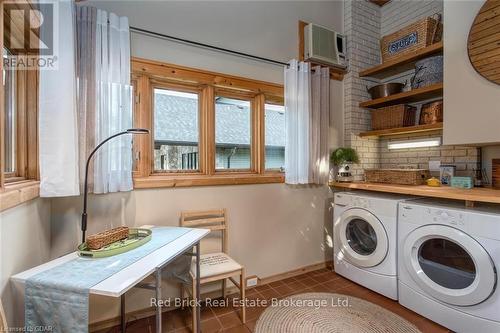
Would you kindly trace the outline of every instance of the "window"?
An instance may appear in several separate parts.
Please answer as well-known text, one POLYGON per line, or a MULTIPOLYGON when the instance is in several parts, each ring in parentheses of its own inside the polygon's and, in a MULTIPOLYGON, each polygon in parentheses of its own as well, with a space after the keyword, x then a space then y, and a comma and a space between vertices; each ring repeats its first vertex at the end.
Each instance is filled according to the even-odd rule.
POLYGON ((199 99, 198 94, 161 88, 154 88, 153 92, 154 100, 154 171, 191 171, 199 169, 199 99))
MULTIPOLYGON (((4 163, 3 170, 7 176, 11 176, 15 174, 16 168, 16 137, 17 133, 16 128, 16 75, 15 70, 3 68, 4 108, 5 125, 4 132, 4 163)), ((3 52, 3 57, 4 59, 11 55, 10 51, 4 47, 3 52)))
POLYGON ((265 168, 268 170, 278 170, 283 171, 285 162, 285 145, 286 135, 284 105, 271 104, 267 103, 265 105, 265 168))
POLYGON ((215 164, 217 170, 225 169, 229 170, 233 169, 242 170, 244 169, 249 170, 251 166, 251 132, 252 128, 251 123, 251 102, 245 100, 229 98, 218 96, 215 100, 215 127, 216 157, 215 164))
MULTIPOLYGON (((3 93, 0 97, 0 193, 0 211, 10 208, 38 196, 39 190, 38 181, 39 177, 38 154, 38 92, 39 72, 35 67, 28 70, 15 68, 14 64, 36 63, 38 55, 30 50, 26 50, 19 47, 24 45, 26 21, 21 17, 10 17, 9 26, 4 26, 5 38, 0 39, 0 49, 2 53, 2 61, 0 67, 3 93)), ((33 23, 38 19, 32 16, 33 23)), ((7 17, 9 13, 5 12, 3 16, 7 17)))
POLYGON ((281 172, 284 162, 284 114, 282 105, 284 88, 280 85, 168 64, 142 59, 132 59, 132 75, 136 89, 134 126, 151 129, 151 136, 134 137, 134 145, 137 169, 134 173, 134 187, 138 188, 267 183, 284 182, 284 177, 281 172))

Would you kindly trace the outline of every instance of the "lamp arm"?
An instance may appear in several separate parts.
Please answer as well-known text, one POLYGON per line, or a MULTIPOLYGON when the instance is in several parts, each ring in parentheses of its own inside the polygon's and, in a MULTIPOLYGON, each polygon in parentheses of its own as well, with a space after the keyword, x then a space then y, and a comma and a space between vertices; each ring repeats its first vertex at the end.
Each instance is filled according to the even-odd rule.
POLYGON ((87 227, 87 210, 88 188, 88 173, 91 159, 100 147, 110 140, 114 138, 126 134, 130 134, 126 130, 113 135, 103 141, 97 145, 94 149, 89 155, 86 162, 85 172, 84 185, 84 193, 83 210, 81 219, 82 241, 82 245, 86 239, 85 235, 87 227))

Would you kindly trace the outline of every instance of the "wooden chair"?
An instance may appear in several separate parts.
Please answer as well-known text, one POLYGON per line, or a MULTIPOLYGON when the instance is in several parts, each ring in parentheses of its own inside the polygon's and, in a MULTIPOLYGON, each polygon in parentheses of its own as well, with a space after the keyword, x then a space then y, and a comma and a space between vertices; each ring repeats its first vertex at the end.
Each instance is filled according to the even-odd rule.
POLYGON ((3 307, 1 301, 0 302, 0 332, 7 332, 8 330, 8 328, 6 318, 3 307))
MULTIPOLYGON (((216 281, 221 281, 222 287, 222 297, 226 298, 226 283, 229 278, 239 290, 241 300, 245 300, 245 288, 246 284, 244 267, 231 258, 228 254, 228 228, 225 208, 220 210, 181 212, 181 226, 185 227, 210 229, 213 232, 221 232, 222 252, 209 253, 200 255, 200 285, 216 281), (233 278, 239 275, 239 282, 233 278)), ((195 266, 194 261, 191 268, 192 286, 190 293, 193 299, 195 299, 196 291, 196 285, 195 281, 196 275, 195 266)), ((243 302, 240 312, 242 323, 246 322, 245 302, 243 302)), ((193 315, 193 332, 196 332, 197 325, 195 311, 192 311, 193 315)), ((184 284, 181 288, 181 297, 184 298, 184 284)))

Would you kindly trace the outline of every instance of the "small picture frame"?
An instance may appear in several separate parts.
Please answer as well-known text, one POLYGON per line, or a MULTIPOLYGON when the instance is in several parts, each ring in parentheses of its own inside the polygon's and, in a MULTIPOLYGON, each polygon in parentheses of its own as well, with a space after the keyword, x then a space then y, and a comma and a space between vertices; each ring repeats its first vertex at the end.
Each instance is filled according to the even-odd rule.
POLYGON ((440 168, 440 178, 441 184, 446 185, 451 185, 451 181, 452 177, 454 177, 456 169, 456 166, 454 165, 441 165, 440 168))

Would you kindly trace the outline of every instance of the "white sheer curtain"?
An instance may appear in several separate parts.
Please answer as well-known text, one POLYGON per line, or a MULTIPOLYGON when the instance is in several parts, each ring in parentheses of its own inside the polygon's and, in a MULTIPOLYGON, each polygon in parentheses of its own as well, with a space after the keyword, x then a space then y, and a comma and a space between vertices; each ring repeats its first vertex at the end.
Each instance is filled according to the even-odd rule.
MULTIPOLYGON (((87 6, 77 6, 77 39, 78 109, 80 154, 79 158, 80 170, 80 180, 83 181, 86 158, 96 145, 110 136, 132 127, 132 88, 130 84, 130 39, 128 19, 102 10, 87 6)), ((108 142, 95 154, 95 159, 89 171, 89 190, 95 193, 102 193, 132 190, 132 139, 130 135, 123 135, 108 142)))
POLYGON ((315 67, 312 75, 311 94, 312 103, 310 129, 311 148, 310 163, 310 182, 316 184, 327 184, 329 176, 329 144, 328 140, 330 117, 329 118, 330 92, 330 77, 329 68, 315 67))
MULTIPOLYGON (((100 142, 112 135, 132 127, 132 88, 130 84, 130 38, 128 17, 119 17, 113 13, 109 14, 102 10, 97 10, 96 57, 96 142, 100 142)), ((133 190, 132 177, 132 139, 130 135, 125 135, 108 142, 96 155, 94 166, 94 193, 102 193, 133 190)))
POLYGON ((329 69, 318 66, 311 71, 310 64, 293 60, 285 68, 285 111, 286 133, 285 166, 285 183, 290 184, 326 184, 328 180, 328 172, 329 168, 328 157, 329 105, 329 69))
POLYGON ((292 60, 284 70, 285 92, 285 112, 286 134, 285 157, 285 182, 288 184, 305 184, 309 183, 309 168, 310 152, 309 141, 310 121, 311 99, 311 77, 310 66, 308 63, 292 60))
MULTIPOLYGON (((132 127, 132 88, 130 84, 130 39, 128 19, 91 7, 77 6, 76 11, 72 1, 60 1, 59 6, 59 49, 57 70, 40 70, 39 123, 40 175, 41 179, 40 195, 46 197, 67 196, 80 194, 80 186, 83 181, 86 158, 97 144, 112 135, 132 127)), ((89 174, 90 183, 94 182, 93 193, 102 193, 132 190, 132 138, 127 134, 109 142, 96 154, 92 170, 89 174)), ((53 33, 42 29, 41 34, 53 33)))
MULTIPOLYGON (((58 38, 59 52, 57 62, 57 69, 51 70, 46 69, 40 70, 39 99, 39 152, 40 174, 40 197, 53 197, 79 195, 78 167, 77 156, 78 149, 77 120, 75 94, 75 55, 74 48, 75 42, 73 14, 74 8, 71 1, 62 1, 57 5, 59 22, 58 38)), ((54 31, 47 31, 42 24, 41 34, 44 41, 44 34, 52 34, 54 31)))
MULTIPOLYGON (((96 26, 97 20, 97 8, 88 6, 76 6, 76 24, 77 54, 76 58, 77 90, 78 126, 79 164, 79 175, 81 190, 83 192, 83 185, 85 174, 85 167, 87 158, 97 144, 96 141, 96 79, 95 73, 96 63, 96 46, 95 48, 97 30, 96 26)), ((89 190, 92 193, 94 180, 92 176, 88 178, 89 190)), ((94 168, 91 162, 89 169, 89 176, 94 174, 94 168)))

